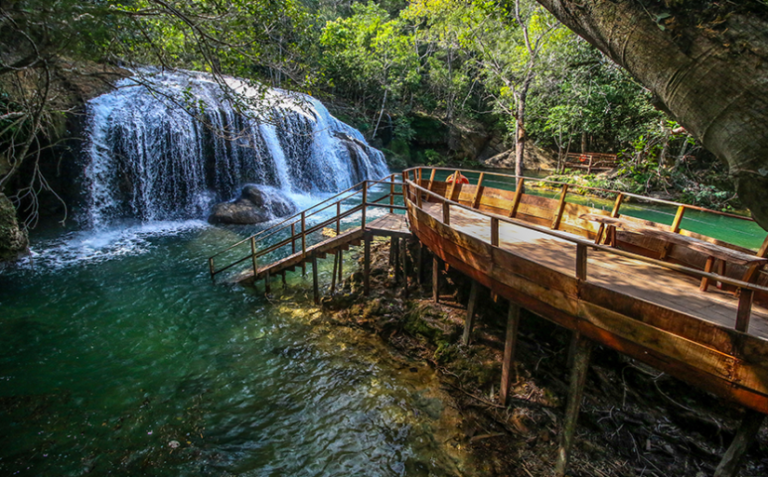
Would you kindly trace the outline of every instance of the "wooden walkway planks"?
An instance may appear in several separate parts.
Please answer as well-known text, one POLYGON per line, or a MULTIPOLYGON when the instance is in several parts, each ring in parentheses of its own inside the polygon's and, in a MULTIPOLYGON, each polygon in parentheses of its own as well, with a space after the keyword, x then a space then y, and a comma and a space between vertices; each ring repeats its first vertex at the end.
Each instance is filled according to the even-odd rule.
MULTIPOLYGON (((615 291, 729 328, 734 328, 739 300, 731 294, 711 288, 705 294, 699 291, 700 280, 657 266, 600 251, 589 250, 587 282, 615 291)), ((564 274, 574 275, 576 260, 576 244, 529 229, 501 222, 499 230, 500 248, 564 274)), ((490 243, 491 239, 491 219, 485 215, 454 207, 451 211, 451 227, 490 243)), ((768 339, 768 308, 753 304, 749 334, 768 339)), ((424 203, 422 208, 437 220, 442 219, 442 203, 424 203)))

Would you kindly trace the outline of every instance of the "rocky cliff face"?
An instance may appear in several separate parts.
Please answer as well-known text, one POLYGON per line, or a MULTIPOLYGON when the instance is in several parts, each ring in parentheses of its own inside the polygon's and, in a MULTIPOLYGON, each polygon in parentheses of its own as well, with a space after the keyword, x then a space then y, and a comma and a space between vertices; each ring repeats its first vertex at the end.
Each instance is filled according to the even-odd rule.
POLYGON ((28 240, 27 231, 19 226, 16 216, 16 212, 12 203, 4 194, 0 194, 0 262, 14 260, 28 252, 28 240))

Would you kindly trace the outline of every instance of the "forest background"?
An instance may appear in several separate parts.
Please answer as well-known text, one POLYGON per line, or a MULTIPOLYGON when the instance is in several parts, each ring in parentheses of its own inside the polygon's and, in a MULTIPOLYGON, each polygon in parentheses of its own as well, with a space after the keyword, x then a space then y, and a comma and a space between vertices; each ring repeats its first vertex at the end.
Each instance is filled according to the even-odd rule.
MULTIPOLYGON (((477 167, 491 155, 501 153, 502 163, 519 171, 527 167, 533 149, 554 157, 555 168, 561 166, 566 152, 617 153, 622 165, 613 174, 579 175, 565 169, 559 180, 659 196, 722 210, 741 209, 725 166, 660 109, 649 91, 594 47, 560 24, 547 10, 531 0, 390 0, 359 2, 348 0, 196 0, 58 1, 22 0, 3 2, 0 11, 0 188, 19 205, 32 200, 33 211, 39 192, 56 194, 39 161, 66 136, 64 117, 78 112, 59 80, 69 71, 90 63, 100 66, 88 73, 108 83, 107 70, 148 65, 206 71, 223 80, 224 75, 238 76, 262 85, 309 93, 325 102, 338 117, 362 131, 372 144, 384 151, 392 168, 420 164, 477 167)), ((655 13, 653 19, 663 31, 669 18, 655 13)), ((170 98, 182 107, 189 98, 170 98)))

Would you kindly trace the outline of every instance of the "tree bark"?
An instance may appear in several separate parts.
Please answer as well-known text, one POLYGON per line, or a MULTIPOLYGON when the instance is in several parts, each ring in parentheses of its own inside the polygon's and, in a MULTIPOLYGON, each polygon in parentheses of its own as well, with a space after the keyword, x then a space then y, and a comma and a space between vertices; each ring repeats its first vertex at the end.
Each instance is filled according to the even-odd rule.
POLYGON ((726 163, 739 196, 761 226, 768 229, 768 117, 768 22, 768 9, 759 6, 754 2, 728 4, 734 10, 722 16, 721 21, 700 25, 695 14, 676 7, 664 7, 661 2, 641 4, 638 0, 537 0, 566 25, 624 67, 655 95, 660 106, 673 116, 709 150, 726 163), (659 20, 658 13, 670 13, 668 20, 659 20))

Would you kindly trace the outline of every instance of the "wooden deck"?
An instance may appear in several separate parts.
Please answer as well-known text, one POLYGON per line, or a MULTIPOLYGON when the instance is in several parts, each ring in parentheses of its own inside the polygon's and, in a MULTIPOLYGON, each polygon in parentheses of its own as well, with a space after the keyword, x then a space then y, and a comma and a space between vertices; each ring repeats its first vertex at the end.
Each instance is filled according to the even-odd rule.
MULTIPOLYGON (((729 328, 733 328, 738 307, 738 297, 711 286, 707 292, 699 292, 700 280, 658 266, 600 251, 595 251, 589 254, 587 282, 703 320, 729 328)), ((576 247, 574 243, 533 230, 501 222, 499 234, 501 248, 523 258, 531 260, 552 270, 573 276, 576 265, 576 247)), ((451 227, 490 244, 490 216, 457 208, 451 211, 451 227)), ((755 304, 752 309, 752 319, 750 323, 750 334, 768 339, 768 308, 755 304)), ((425 203, 424 210, 437 220, 442 220, 442 205, 435 203, 425 203)))
MULTIPOLYGON (((758 412, 768 415, 768 313, 764 271, 755 276, 756 286, 740 280, 749 267, 738 263, 728 263, 727 274, 710 274, 704 266, 708 255, 685 245, 662 242, 664 238, 623 231, 611 232, 613 247, 593 243, 604 232, 597 221, 584 220, 585 213, 616 217, 622 200, 618 197, 613 213, 567 202, 568 185, 564 184, 559 200, 482 186, 482 174, 476 184, 454 185, 425 178, 415 169, 416 180, 407 180, 406 204, 412 232, 438 258, 514 304, 573 331, 578 335, 616 350, 696 386, 758 412), (699 291, 703 275, 711 281, 708 291, 699 291), (718 289, 715 279, 723 282, 723 290, 718 289), (737 289, 745 290, 738 298, 737 289)), ((687 205, 680 205, 675 226, 656 224, 658 228, 708 242, 713 246, 755 256, 755 252, 681 229, 678 221, 687 205)), ((756 256, 766 257, 768 238, 756 256)), ((623 216, 624 221, 639 220, 623 216)))

